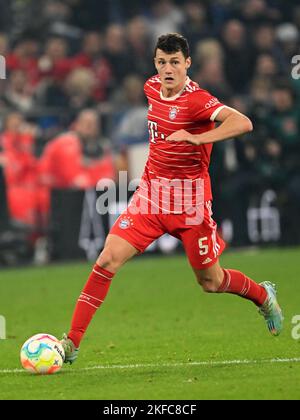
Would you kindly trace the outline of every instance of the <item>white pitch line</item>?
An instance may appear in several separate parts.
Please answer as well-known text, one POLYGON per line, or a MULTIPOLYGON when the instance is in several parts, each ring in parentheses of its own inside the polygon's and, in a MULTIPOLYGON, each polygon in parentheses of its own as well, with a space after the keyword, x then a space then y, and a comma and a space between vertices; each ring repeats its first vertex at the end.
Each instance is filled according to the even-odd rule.
MULTIPOLYGON (((162 367, 167 368, 197 366, 220 366, 243 365, 268 364, 289 363, 300 363, 300 358, 275 358, 271 359, 251 360, 236 360, 214 361, 201 361, 189 362, 167 363, 166 362, 153 364, 140 364, 118 365, 101 365, 84 368, 82 368, 66 371, 69 373, 77 373, 85 371, 117 369, 122 370, 131 369, 154 368, 158 368, 162 367)), ((3 369, 5 370, 0 370, 0 374, 20 373, 24 373, 26 371, 22 369, 3 369)))
POLYGON ((84 371, 104 369, 122 369, 120 370, 128 369, 151 368, 156 368, 163 367, 167 368, 178 367, 201 366, 216 366, 221 365, 225 366, 236 365, 266 364, 281 363, 300 363, 300 358, 289 358, 291 359, 283 358, 277 358, 273 359, 251 360, 238 360, 216 361, 200 361, 190 362, 168 363, 163 362, 159 364, 142 364, 120 365, 114 365, 108 366, 102 365, 84 368, 78 370, 84 371))

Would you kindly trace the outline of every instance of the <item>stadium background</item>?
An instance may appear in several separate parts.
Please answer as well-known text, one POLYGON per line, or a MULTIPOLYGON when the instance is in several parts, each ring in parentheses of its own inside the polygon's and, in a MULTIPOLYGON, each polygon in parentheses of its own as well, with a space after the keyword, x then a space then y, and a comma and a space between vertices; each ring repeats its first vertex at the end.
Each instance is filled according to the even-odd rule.
MULTIPOLYGON (((87 177, 95 166, 98 180, 106 174, 102 164, 108 155, 113 156, 112 177, 117 179, 118 170, 128 170, 130 180, 139 176, 147 154, 146 102, 143 93, 143 82, 154 73, 152 54, 154 44, 159 34, 176 31, 184 34, 190 42, 193 64, 190 76, 222 101, 250 116, 254 123, 254 132, 239 139, 218 144, 214 149, 211 170, 215 200, 214 212, 224 238, 233 246, 266 245, 296 245, 300 243, 300 230, 298 219, 300 208, 300 75, 293 71, 292 57, 300 54, 300 6, 296 0, 287 2, 276 0, 157 1, 107 0, 32 1, 0 0, 0 54, 6 58, 7 79, 0 82, 0 265, 13 265, 26 262, 41 264, 54 260, 77 258, 95 259, 113 217, 100 218, 96 211, 96 193, 91 181, 80 187, 74 180, 82 173, 75 173, 64 186, 45 181, 45 157, 51 141, 72 128, 79 112, 86 109, 94 109, 100 117, 100 129, 91 150, 81 151, 87 177)), ((165 236, 151 251, 170 253, 180 250, 177 242, 165 236)))

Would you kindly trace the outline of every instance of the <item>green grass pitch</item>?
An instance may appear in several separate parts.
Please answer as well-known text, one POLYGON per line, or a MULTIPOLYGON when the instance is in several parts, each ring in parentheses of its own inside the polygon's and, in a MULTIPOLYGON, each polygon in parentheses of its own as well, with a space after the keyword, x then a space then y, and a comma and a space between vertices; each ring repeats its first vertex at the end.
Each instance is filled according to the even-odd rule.
POLYGON ((280 304, 283 308, 285 317, 285 330, 280 337, 275 338, 270 335, 263 320, 252 303, 231 295, 205 295, 196 282, 185 258, 181 256, 156 258, 139 257, 128 263, 115 278, 106 301, 93 320, 82 343, 78 361, 72 366, 65 366, 58 374, 50 376, 34 376, 22 370, 19 360, 20 347, 27 338, 36 333, 45 332, 61 337, 63 332, 67 332, 74 305, 91 269, 90 264, 70 264, 45 267, 4 270, 0 272, 0 315, 5 316, 7 324, 7 340, 0 340, 0 399, 129 399, 300 399, 300 341, 292 338, 292 318, 300 313, 300 285, 299 262, 300 249, 273 250, 246 252, 229 252, 221 258, 224 267, 242 270, 257 281, 271 280, 278 284, 280 304))

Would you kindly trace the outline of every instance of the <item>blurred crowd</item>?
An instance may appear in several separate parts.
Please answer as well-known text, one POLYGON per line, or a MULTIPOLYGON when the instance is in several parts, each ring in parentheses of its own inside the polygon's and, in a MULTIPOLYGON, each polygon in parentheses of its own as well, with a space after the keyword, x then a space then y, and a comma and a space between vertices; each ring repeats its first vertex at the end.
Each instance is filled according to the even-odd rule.
POLYGON ((6 191, 9 219, 43 233, 47 228, 51 188, 82 189, 92 188, 103 177, 115 179, 118 171, 127 169, 133 174, 135 164, 128 157, 133 146, 147 143, 147 108, 142 85, 155 71, 153 64, 153 48, 159 34, 177 31, 186 36, 190 44, 193 62, 190 77, 225 103, 250 116, 254 123, 254 132, 240 140, 220 144, 215 149, 212 161, 212 175, 216 200, 216 218, 221 219, 235 212, 238 221, 240 215, 245 213, 251 199, 268 188, 276 191, 286 229, 295 233, 293 241, 300 242, 300 235, 297 220, 300 209, 300 76, 292 78, 292 58, 300 54, 300 5, 298 0, 213 0, 150 0, 141 2, 136 0, 0 0, 0 54, 6 58, 7 80, 0 80, 0 167, 4 184, 0 190, 1 195, 6 191))

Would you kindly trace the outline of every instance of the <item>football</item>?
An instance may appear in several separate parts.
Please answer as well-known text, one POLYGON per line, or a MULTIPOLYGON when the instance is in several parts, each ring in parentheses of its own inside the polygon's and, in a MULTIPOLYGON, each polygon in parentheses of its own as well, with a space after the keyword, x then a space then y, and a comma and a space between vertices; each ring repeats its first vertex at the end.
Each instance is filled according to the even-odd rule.
POLYGON ((32 373, 39 374, 52 374, 58 372, 62 367, 65 355, 64 354, 64 350, 59 340, 52 335, 40 333, 33 336, 24 343, 21 349, 20 355, 21 363, 24 369, 32 373))

